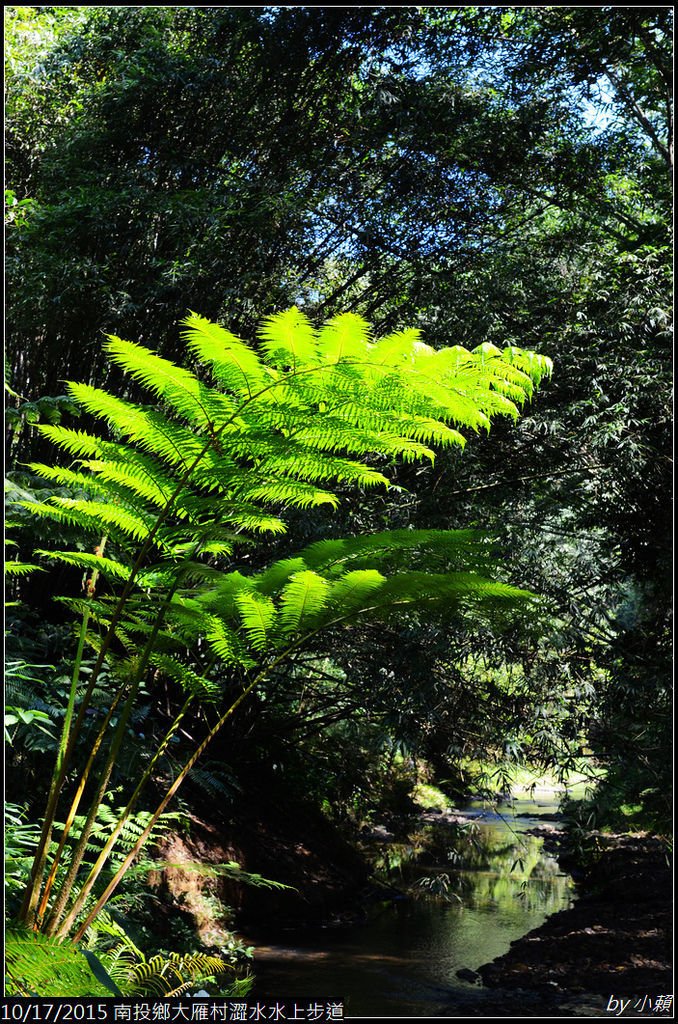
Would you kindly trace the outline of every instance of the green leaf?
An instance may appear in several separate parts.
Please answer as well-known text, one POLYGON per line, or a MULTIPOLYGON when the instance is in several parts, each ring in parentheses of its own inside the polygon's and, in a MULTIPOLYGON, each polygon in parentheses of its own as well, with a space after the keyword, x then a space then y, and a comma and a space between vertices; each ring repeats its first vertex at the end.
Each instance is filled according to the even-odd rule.
POLYGON ((281 624, 284 631, 288 635, 311 627, 315 618, 327 604, 330 592, 329 583, 321 576, 310 570, 293 573, 288 584, 284 587, 281 597, 281 624))

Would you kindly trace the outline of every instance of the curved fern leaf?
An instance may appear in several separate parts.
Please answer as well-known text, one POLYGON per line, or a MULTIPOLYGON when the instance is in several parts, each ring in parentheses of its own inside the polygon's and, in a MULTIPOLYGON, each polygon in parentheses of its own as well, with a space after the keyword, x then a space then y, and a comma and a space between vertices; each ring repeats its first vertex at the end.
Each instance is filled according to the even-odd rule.
POLYGON ((275 606, 269 598, 255 591, 240 590, 235 596, 235 602, 242 622, 243 628, 247 635, 248 641, 254 651, 263 652, 269 648, 275 628, 276 618, 276 611, 275 606))
POLYGON ((281 369, 290 368, 294 370, 314 363, 317 359, 317 340, 316 333, 307 317, 295 307, 269 317, 263 321, 259 334, 269 365, 281 369))
POLYGON ((318 333, 317 342, 318 353, 320 357, 328 362, 336 362, 343 359, 354 360, 364 359, 371 336, 371 329, 368 322, 356 314, 347 313, 338 315, 327 321, 318 333))
POLYGON ((48 997, 70 997, 109 996, 111 990, 96 979, 81 952, 69 944, 62 944, 56 940, 32 932, 9 928, 5 934, 6 994, 23 996, 34 995, 48 997))
POLYGON ((237 395, 250 397, 254 392, 259 391, 272 382, 256 353, 239 339, 219 325, 213 323, 195 313, 192 313, 182 321, 186 329, 181 333, 188 343, 188 349, 202 362, 211 366, 214 376, 227 390, 237 395))
POLYGON ((329 597, 330 589, 328 582, 321 576, 310 570, 304 570, 293 574, 282 592, 280 606, 281 627, 286 634, 297 632, 303 626, 309 626, 317 615, 326 605, 329 597))
POLYGON ((95 569, 107 576, 126 581, 131 573, 129 568, 114 560, 107 557, 99 556, 85 552, 67 552, 63 551, 53 552, 42 549, 36 549, 35 554, 83 569, 95 569))

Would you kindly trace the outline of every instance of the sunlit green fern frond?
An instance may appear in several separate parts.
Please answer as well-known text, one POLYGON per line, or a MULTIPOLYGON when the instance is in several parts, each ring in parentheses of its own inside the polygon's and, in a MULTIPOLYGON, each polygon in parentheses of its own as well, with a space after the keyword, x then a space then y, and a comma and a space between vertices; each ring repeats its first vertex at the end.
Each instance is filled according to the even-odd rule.
POLYGON ((42 549, 36 549, 35 554, 43 556, 47 559, 54 560, 86 570, 96 570, 104 575, 119 580, 125 580, 129 578, 130 572, 130 567, 124 565, 113 559, 84 552, 69 552, 63 551, 53 552, 42 549))
POLYGON ((17 560, 9 560, 5 562, 4 569, 6 575, 10 577, 12 576, 21 577, 29 575, 33 572, 38 571, 43 571, 41 567, 31 563, 22 562, 17 560))
POLYGON ((215 654, 226 664, 247 669, 255 666, 256 662, 248 653, 241 639, 234 630, 225 623, 223 619, 216 615, 209 616, 209 623, 206 633, 206 638, 215 654))
MULTIPOLYGON (((188 351, 200 368, 180 366, 139 345, 110 335, 106 348, 109 358, 146 394, 137 403, 88 384, 69 383, 70 399, 99 423, 91 433, 53 426, 41 430, 59 448, 69 465, 33 467, 62 491, 36 503, 18 492, 19 505, 37 520, 52 521, 84 535, 60 552, 43 543, 40 556, 107 579, 91 600, 70 596, 66 606, 80 613, 79 652, 95 650, 95 667, 83 690, 77 663, 69 699, 81 698, 70 744, 87 733, 85 716, 105 670, 109 702, 122 702, 108 753, 110 771, 125 738, 125 724, 149 672, 163 672, 195 700, 214 700, 208 661, 239 696, 208 731, 210 737, 267 673, 326 627, 339 630, 364 619, 434 611, 440 615, 486 614, 532 600, 526 592, 494 580, 492 546, 481 536, 460 531, 399 531, 360 540, 322 541, 267 568, 264 556, 250 559, 251 549, 286 533, 292 509, 335 509, 349 488, 387 488, 394 462, 433 462, 438 447, 463 446, 468 434, 489 429, 495 417, 515 416, 550 369, 549 359, 516 349, 430 347, 416 329, 403 329, 376 341, 367 322, 351 314, 336 317, 317 330, 300 310, 293 308, 268 317, 251 345, 193 313, 183 322, 188 351), (88 533, 106 537, 106 549, 92 555, 88 533)), ((97 899, 84 883, 79 896, 65 888, 57 901, 64 936, 85 905, 75 938, 84 934, 110 890, 97 899)), ((87 863, 115 823, 90 815, 63 854, 78 869, 87 863)), ((138 853, 155 821, 130 813, 116 849, 138 853)), ((34 924, 47 868, 48 829, 37 856, 42 858, 25 903, 25 919, 34 924)), ((152 987, 165 970, 176 970, 176 991, 187 983, 180 972, 190 966, 175 960, 167 968, 152 957, 140 982, 152 987)), ((170 799, 203 750, 201 745, 178 773, 164 799, 170 799)), ((64 787, 68 772, 63 760, 56 771, 53 793, 64 787)), ((77 792, 92 792, 90 758, 77 792)), ((46 816, 51 826, 58 814, 55 801, 46 816)))
POLYGON ((19 996, 66 997, 110 996, 112 992, 95 978, 86 959, 80 951, 68 943, 63 944, 54 939, 25 930, 11 928, 6 931, 5 938, 6 994, 19 996))
POLYGON ((347 565, 354 567, 363 560, 368 559, 373 566, 398 566, 402 568, 411 564, 416 565, 420 568, 433 568, 445 565, 451 568, 474 568, 487 567, 493 563, 494 546, 490 538, 478 530, 414 530, 400 529, 359 537, 318 541, 301 551, 299 557, 311 568, 330 572, 335 567, 342 572, 347 565))
POLYGON ((283 588, 280 600, 281 616, 281 626, 287 634, 292 634, 314 622, 318 614, 327 604, 330 589, 327 581, 321 576, 311 570, 303 570, 292 575, 289 581, 283 588))
POLYGON ((207 387, 190 372, 134 343, 128 342, 110 335, 105 348, 112 360, 159 398, 165 401, 178 416, 200 429, 218 425, 235 411, 235 404, 224 395, 207 387))
POLYGON ((253 349, 224 328, 192 312, 183 322, 185 329, 182 336, 187 340, 189 351, 203 363, 209 365, 217 381, 229 392, 242 397, 249 397, 271 383, 271 378, 253 349))
POLYGON ((172 953, 167 955, 158 954, 136 965, 125 983, 126 994, 140 996, 176 997, 186 992, 193 986, 201 987, 200 983, 211 978, 222 978, 233 971, 233 967, 220 957, 201 953, 180 954, 172 953))
POLYGON ((317 361, 317 338, 316 333, 307 317, 296 308, 295 306, 286 311, 267 318, 262 324, 259 333, 268 364, 279 369, 291 368, 295 370, 312 365, 317 361))
POLYGON ((263 652, 272 647, 275 632, 277 613, 274 603, 267 597, 255 591, 241 590, 234 598, 249 645, 254 651, 263 652))
POLYGON ((319 355, 328 362, 336 362, 340 360, 359 360, 365 357, 371 338, 371 328, 368 322, 356 314, 347 313, 336 316, 329 320, 319 331, 317 341, 319 355))

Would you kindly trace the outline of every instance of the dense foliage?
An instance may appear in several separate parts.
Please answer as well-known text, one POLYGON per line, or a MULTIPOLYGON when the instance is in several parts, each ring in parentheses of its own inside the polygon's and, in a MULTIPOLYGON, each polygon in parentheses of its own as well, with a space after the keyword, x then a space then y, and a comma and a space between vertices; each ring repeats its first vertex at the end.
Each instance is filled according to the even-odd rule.
POLYGON ((287 526, 267 507, 311 509, 339 503, 328 482, 365 488, 388 484, 388 478, 363 462, 369 455, 409 462, 435 456, 427 444, 464 446, 463 428, 479 431, 501 415, 513 416, 552 367, 549 358, 511 346, 503 351, 485 343, 472 353, 459 346, 436 350, 422 342, 417 330, 405 330, 373 340, 368 323, 353 314, 334 317, 319 331, 295 308, 267 319, 260 330, 260 354, 231 333, 194 314, 185 320, 190 355, 210 369, 216 387, 139 345, 109 337, 108 355, 148 389, 160 406, 150 410, 87 384, 69 383, 69 396, 90 414, 104 421, 117 440, 60 426, 43 425, 40 431, 76 460, 77 469, 31 463, 39 477, 71 489, 72 496, 18 502, 30 515, 102 537, 94 550, 39 550, 34 553, 86 571, 85 598, 60 598, 81 620, 70 690, 43 824, 19 921, 50 936, 80 940, 95 923, 191 769, 245 699, 277 668, 326 629, 345 629, 357 621, 429 611, 448 617, 502 622, 502 606, 530 599, 530 593, 485 578, 477 570, 493 560, 473 531, 394 531, 345 540, 325 539, 252 575, 246 554, 260 535, 284 533, 287 526), (167 730, 131 787, 124 809, 113 814, 102 849, 92 864, 88 854, 142 686, 152 697, 160 674, 184 691, 167 730), (125 832, 148 781, 157 776, 166 750, 186 717, 199 702, 215 708, 204 739, 196 745, 102 889, 97 883, 125 832), (85 757, 55 852, 51 848, 57 810, 76 754, 85 757), (82 731, 89 711, 109 707, 93 740, 82 731), (81 687, 82 656, 90 648, 97 655, 87 682, 81 687), (85 791, 94 791, 84 820, 75 821, 85 791), (95 594, 99 575, 116 589, 95 594), (109 686, 100 678, 107 666, 109 686))
MULTIPOLYGON (((158 800, 138 805, 149 815, 214 725, 217 704, 196 702, 191 728, 170 733, 182 700, 212 687, 224 713, 232 687, 292 621, 286 586, 312 581, 324 601, 337 583, 318 561, 323 544, 374 535, 422 538, 410 554, 352 550, 349 572, 377 572, 392 589, 399 571, 470 571, 544 595, 549 614, 506 617, 480 607, 447 625, 428 615, 327 626, 283 665, 271 657, 265 684, 229 718, 183 799, 219 798, 235 810, 248 785, 307 795, 344 827, 402 806, 423 772, 462 792, 476 765, 530 763, 565 773, 572 767, 606 775, 586 813, 599 822, 666 830, 670 806, 670 381, 672 94, 670 8, 237 8, 10 8, 7 14, 8 306, 7 368, 12 558, 8 688, 9 798, 26 806, 15 828, 22 849, 33 850, 54 757, 69 787, 81 773, 125 671, 137 694, 121 724, 127 760, 111 760, 109 824, 144 771, 158 800), (294 407, 306 470, 289 475, 275 406, 265 424, 243 421, 258 450, 226 449, 220 427, 238 383, 223 370, 220 398, 195 369, 225 338, 216 322, 251 340, 261 319, 293 306, 326 329, 321 346, 337 345, 337 325, 376 319, 383 335, 419 326, 435 361, 462 345, 477 363, 532 349, 551 355, 557 372, 516 424, 500 419, 462 452, 460 425, 421 406, 406 413, 438 421, 384 435, 367 398, 374 381, 347 373, 330 384, 350 421, 333 449, 300 378, 294 407), (190 656, 170 627, 178 599, 214 619, 214 607, 193 607, 191 588, 217 592, 208 569, 263 580, 276 562, 276 588, 229 590, 230 609, 190 656), (208 446, 195 478, 143 550, 157 512, 201 446, 208 446), (74 663, 89 695, 65 771, 64 726, 83 690, 74 663), (228 684, 210 662, 232 648, 238 638, 228 684), (192 308, 190 356, 176 324, 192 308), (446 538, 446 559, 423 541, 439 529, 446 538), (130 578, 125 614, 103 641, 130 578), (151 631, 169 645, 151 659, 151 631), (187 576, 172 575, 180 556, 187 576)), ((507 378, 469 396, 481 424, 502 398, 515 401, 523 384, 507 378)), ((285 373, 289 366, 265 336, 248 354, 247 373, 285 373)), ((10 875, 17 901, 28 858, 19 858, 10 875)), ((89 872, 102 847, 82 854, 89 872)), ((76 813, 71 838, 88 831, 76 813)))

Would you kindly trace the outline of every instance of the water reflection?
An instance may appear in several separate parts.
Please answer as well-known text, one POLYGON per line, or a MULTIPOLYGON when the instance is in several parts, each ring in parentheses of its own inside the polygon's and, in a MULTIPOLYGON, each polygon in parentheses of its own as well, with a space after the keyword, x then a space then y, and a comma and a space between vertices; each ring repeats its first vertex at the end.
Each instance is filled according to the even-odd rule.
POLYGON ((255 964, 257 979, 255 992, 294 996, 341 995, 350 1015, 432 1016, 447 1004, 451 990, 472 995, 472 986, 456 977, 460 968, 474 969, 507 951, 510 943, 541 924, 547 916, 569 904, 572 894, 572 880, 560 871, 556 861, 543 851, 543 840, 524 831, 541 822, 537 815, 544 810, 531 803, 528 809, 499 814, 472 807, 470 819, 463 823, 428 824, 410 844, 385 843, 375 855, 375 871, 408 895, 371 904, 366 922, 329 929, 291 933, 283 945, 258 946, 255 964))

